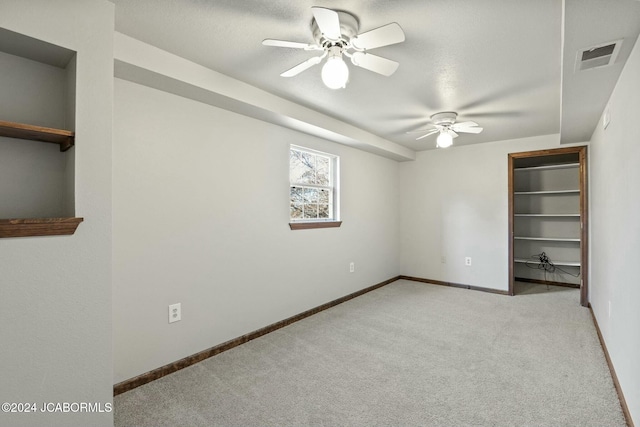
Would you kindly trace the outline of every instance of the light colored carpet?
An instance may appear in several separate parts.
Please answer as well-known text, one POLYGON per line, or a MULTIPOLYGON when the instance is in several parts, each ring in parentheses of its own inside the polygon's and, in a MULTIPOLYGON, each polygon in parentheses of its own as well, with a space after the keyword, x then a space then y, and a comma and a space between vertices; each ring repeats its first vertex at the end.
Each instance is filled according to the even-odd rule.
POLYGON ((418 283, 401 280, 325 311, 115 398, 115 426, 595 426, 626 426, 589 310, 580 306, 578 289, 518 284, 516 297, 418 283))

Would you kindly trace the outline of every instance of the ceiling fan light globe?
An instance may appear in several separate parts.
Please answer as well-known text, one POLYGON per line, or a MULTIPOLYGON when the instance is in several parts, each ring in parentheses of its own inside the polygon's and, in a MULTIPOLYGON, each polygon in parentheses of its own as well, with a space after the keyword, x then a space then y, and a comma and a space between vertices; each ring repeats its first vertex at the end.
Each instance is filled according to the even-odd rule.
POLYGON ((450 134, 443 132, 438 135, 437 140, 437 147, 442 148, 447 148, 451 146, 453 141, 453 138, 450 134))
POLYGON ((349 74, 349 68, 340 56, 329 57, 322 69, 321 76, 324 84, 331 89, 338 89, 346 87, 346 83, 348 82, 349 74))

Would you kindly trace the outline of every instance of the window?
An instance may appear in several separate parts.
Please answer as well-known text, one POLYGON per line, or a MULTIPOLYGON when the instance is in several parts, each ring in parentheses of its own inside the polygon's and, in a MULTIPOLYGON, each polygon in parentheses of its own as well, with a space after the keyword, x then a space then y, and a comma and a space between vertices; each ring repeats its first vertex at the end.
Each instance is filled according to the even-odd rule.
POLYGON ((292 229, 307 228, 313 228, 336 227, 340 225, 338 218, 338 195, 337 185, 338 157, 328 154, 296 146, 291 146, 290 151, 290 224, 292 229))

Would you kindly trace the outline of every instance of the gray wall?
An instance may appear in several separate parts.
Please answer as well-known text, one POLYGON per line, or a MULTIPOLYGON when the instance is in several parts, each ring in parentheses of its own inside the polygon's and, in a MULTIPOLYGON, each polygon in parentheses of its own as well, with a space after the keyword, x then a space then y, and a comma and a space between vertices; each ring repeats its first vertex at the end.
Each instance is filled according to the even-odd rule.
POLYGON ((399 274, 398 162, 327 141, 124 80, 115 79, 113 186, 114 203, 113 278, 114 363, 116 383, 393 277, 399 274), (288 144, 296 144, 341 156, 341 220, 341 228, 293 231, 289 230, 288 144), (182 303, 182 321, 168 325, 168 304, 182 303), (355 262, 355 273, 348 273, 350 261, 355 262))
POLYGON ((638 305, 640 290, 636 268, 640 254, 640 169, 637 164, 640 157, 640 139, 637 125, 640 114, 640 43, 636 43, 633 51, 622 73, 610 100, 611 123, 605 131, 600 123, 592 136, 590 151, 590 161, 591 189, 590 194, 591 276, 590 301, 607 346, 629 408, 636 425, 640 422, 640 311, 638 305))
MULTIPOLYGON (((112 400, 111 291, 111 152, 113 77, 113 33, 114 5, 108 1, 44 0, 25 0, 3 0, 0 6, 0 27, 67 48, 78 52, 75 127, 77 134, 75 153, 75 206, 77 215, 85 218, 74 236, 38 237, 0 240, 0 298, 2 305, 0 312, 0 402, 78 402, 101 403, 103 407, 112 400)), ((0 413, 0 425, 24 426, 111 426, 113 421, 112 413, 48 413, 32 414, 0 413)), ((4 170, 0 170, 0 177, 5 180, 4 170)))

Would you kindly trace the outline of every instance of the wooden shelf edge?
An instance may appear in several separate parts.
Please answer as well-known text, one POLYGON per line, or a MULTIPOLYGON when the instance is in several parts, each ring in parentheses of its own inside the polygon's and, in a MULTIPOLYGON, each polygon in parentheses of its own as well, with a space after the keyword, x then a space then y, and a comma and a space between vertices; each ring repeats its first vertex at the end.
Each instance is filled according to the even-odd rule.
POLYGON ((17 219, 0 219, 0 238, 31 237, 40 236, 70 235, 74 234, 78 226, 84 219, 75 217, 67 217, 63 218, 39 218, 17 219))
POLYGON ((0 136, 14 138, 39 141, 43 142, 59 144, 62 152, 66 151, 75 144, 75 133, 71 131, 44 127, 0 120, 0 136))

